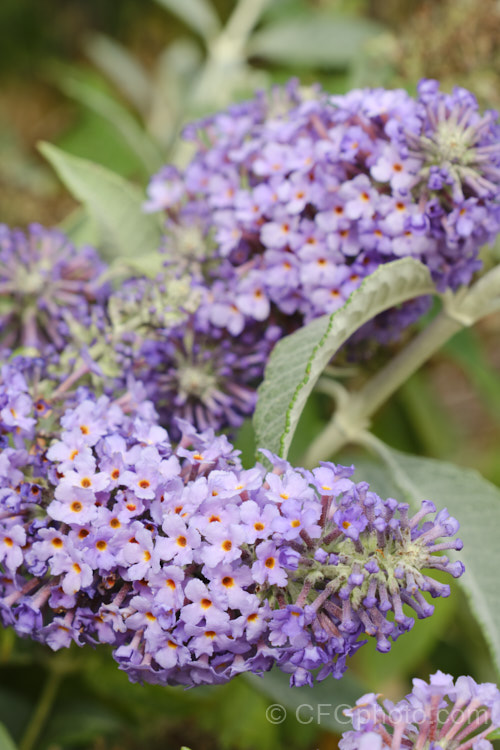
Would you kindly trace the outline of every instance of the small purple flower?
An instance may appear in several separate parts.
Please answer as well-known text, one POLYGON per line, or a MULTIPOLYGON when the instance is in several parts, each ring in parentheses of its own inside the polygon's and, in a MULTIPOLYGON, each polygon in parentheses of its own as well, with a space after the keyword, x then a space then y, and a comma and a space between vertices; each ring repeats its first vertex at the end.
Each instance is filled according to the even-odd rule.
POLYGON ((288 578, 284 569, 280 564, 278 551, 275 545, 270 541, 259 543, 256 549, 257 559, 252 567, 252 573, 255 581, 261 584, 267 583, 271 585, 282 587, 286 586, 288 578))
POLYGON ((359 539, 360 533, 364 531, 368 524, 368 519, 360 506, 351 506, 345 509, 338 509, 333 516, 333 519, 337 525, 342 531, 345 536, 355 540, 359 539))

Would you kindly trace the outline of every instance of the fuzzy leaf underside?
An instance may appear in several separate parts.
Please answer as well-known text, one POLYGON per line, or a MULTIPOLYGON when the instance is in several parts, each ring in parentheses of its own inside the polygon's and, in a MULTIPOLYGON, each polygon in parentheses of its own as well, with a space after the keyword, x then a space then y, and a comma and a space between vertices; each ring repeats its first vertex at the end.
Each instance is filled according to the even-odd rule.
POLYGON ((286 457, 299 419, 308 397, 323 370, 338 350, 361 326, 381 312, 415 297, 436 293, 427 266, 411 258, 404 258, 381 266, 374 273, 367 277, 342 307, 332 314, 317 319, 281 340, 275 347, 267 364, 264 380, 259 389, 257 406, 254 417, 254 424, 258 447, 267 449, 286 457))

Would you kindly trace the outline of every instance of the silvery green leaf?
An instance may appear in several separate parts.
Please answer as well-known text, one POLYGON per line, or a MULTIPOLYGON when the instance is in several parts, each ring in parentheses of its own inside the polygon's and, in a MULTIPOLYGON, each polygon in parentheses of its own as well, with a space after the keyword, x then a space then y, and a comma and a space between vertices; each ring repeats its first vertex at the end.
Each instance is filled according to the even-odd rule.
POLYGON ((151 108, 147 123, 148 130, 166 150, 170 146, 175 135, 185 114, 186 103, 196 74, 201 67, 202 59, 202 53, 198 44, 192 38, 180 38, 168 45, 158 58, 154 74, 153 96, 151 108))
POLYGON ((140 257, 159 248, 162 234, 161 223, 156 215, 143 213, 142 209, 143 197, 137 188, 119 176, 99 165, 84 159, 70 155, 47 143, 42 143, 39 149, 51 164, 67 188, 76 199, 83 203, 93 218, 98 222, 101 233, 101 242, 103 254, 107 257, 126 256, 140 257))
POLYGON ((134 107, 141 115, 146 116, 150 107, 152 95, 152 86, 147 70, 130 53, 125 47, 115 40, 101 34, 92 34, 84 45, 86 53, 95 66, 105 74, 121 93, 134 107))
POLYGON ((495 266, 477 281, 468 292, 462 302, 458 305, 457 310, 458 314, 467 318, 474 322, 500 309, 500 266, 495 266))
POLYGON ((267 365, 264 380, 259 389, 257 406, 254 417, 254 423, 258 447, 267 449, 286 457, 299 419, 308 397, 324 369, 341 346, 365 323, 384 310, 418 296, 435 293, 435 288, 426 266, 411 258, 405 258, 380 266, 374 273, 367 277, 342 307, 331 315, 322 316, 279 342, 273 351, 267 365))
POLYGON ((330 12, 311 12, 306 15, 297 16, 264 26, 262 30, 255 33, 249 42, 247 49, 249 55, 260 57, 277 64, 304 67, 344 68, 353 63, 365 42, 382 32, 382 27, 368 19, 336 15, 330 12))
POLYGON ((60 82, 61 89, 69 96, 95 112, 106 120, 120 133, 130 149, 144 166, 147 176, 159 169, 164 162, 164 158, 159 148, 153 140, 149 137, 135 117, 119 102, 111 96, 95 87, 75 78, 65 76, 60 82))
POLYGON ((57 227, 66 234, 73 243, 78 247, 86 245, 96 246, 99 241, 99 226, 93 218, 84 207, 79 206, 68 215, 64 219, 57 227))

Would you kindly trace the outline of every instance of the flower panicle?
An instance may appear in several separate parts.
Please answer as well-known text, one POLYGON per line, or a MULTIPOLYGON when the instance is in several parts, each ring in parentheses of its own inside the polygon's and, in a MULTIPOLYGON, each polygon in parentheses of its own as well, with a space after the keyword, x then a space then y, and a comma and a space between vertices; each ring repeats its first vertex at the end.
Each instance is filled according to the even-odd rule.
POLYGON ((436 514, 431 502, 411 517, 406 505, 379 497, 365 484, 352 481, 353 468, 324 463, 309 473, 267 453, 275 469, 269 473, 261 463, 245 471, 230 441, 208 429, 200 433, 186 420, 178 420, 179 441, 173 445, 140 384, 129 383, 129 392, 119 397, 95 396, 88 387, 71 391, 64 400, 53 400, 41 366, 18 357, 2 368, 0 384, 0 425, 4 443, 0 464, 0 616, 4 625, 57 649, 71 644, 112 644, 117 663, 133 680, 186 685, 224 682, 243 671, 263 672, 275 665, 291 675, 292 685, 312 684, 314 677, 343 676, 347 658, 363 645, 365 637, 375 637, 382 652, 414 623, 402 609, 406 603, 422 618, 433 612, 424 595, 446 596, 450 591, 425 571, 442 570, 456 576, 462 573, 461 563, 452 563, 441 552, 462 546, 454 537, 459 524, 443 510, 436 514), (43 386, 43 400, 34 393, 43 386))

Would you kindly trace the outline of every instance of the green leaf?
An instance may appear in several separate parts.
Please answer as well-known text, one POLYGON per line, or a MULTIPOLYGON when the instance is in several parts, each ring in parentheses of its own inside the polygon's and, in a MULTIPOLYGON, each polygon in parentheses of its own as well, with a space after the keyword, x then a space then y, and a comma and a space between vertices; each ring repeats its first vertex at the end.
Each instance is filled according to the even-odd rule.
POLYGON ((85 245, 97 245, 99 241, 99 228, 95 221, 83 207, 79 206, 73 211, 65 217, 63 221, 59 224, 59 229, 67 235, 74 244, 78 247, 85 245))
POLYGON ((221 750, 252 750, 257 747, 261 750, 275 750, 278 743, 277 727, 266 719, 267 700, 260 692, 256 690, 244 679, 240 677, 233 681, 228 685, 218 688, 209 702, 205 705, 200 707, 197 712, 197 724, 201 729, 217 737, 217 743, 221 750))
POLYGON ((16 747, 14 743, 3 724, 0 724, 0 750, 16 750, 16 747))
POLYGON ((115 735, 124 730, 124 722, 118 713, 90 699, 82 698, 75 707, 74 701, 65 705, 59 703, 59 710, 53 714, 43 734, 45 742, 49 747, 55 745, 63 747, 74 746, 88 746, 97 739, 104 736, 115 735))
POLYGON ((126 48, 115 40, 100 34, 93 34, 84 45, 86 54, 98 69, 102 71, 128 101, 134 106, 136 110, 144 116, 148 116, 153 94, 151 81, 147 71, 130 53, 126 48))
POLYGON ((464 329, 445 345, 443 352, 451 357, 462 369, 477 390, 478 394, 483 401, 489 412, 496 420, 500 422, 500 393, 498 373, 488 359, 476 331, 469 329, 464 329))
POLYGON ((360 53, 360 49, 367 40, 384 31, 379 25, 366 19, 336 15, 326 12, 309 12, 308 14, 281 20, 277 23, 265 27, 252 37, 247 48, 249 55, 262 57, 271 62, 296 67, 345 68, 352 64, 360 53))
POLYGON ((66 76, 59 81, 59 85, 66 94, 90 109, 108 121, 121 135, 129 147, 144 166, 147 175, 158 170, 164 161, 161 151, 143 129, 139 123, 126 108, 111 96, 95 87, 73 77, 66 76))
MULTIPOLYGON (((8 737, 15 737, 17 742, 22 737, 31 716, 35 708, 35 705, 28 695, 23 694, 23 688, 15 685, 10 682, 8 687, 0 684, 0 726, 4 733, 8 737)), ((26 668, 26 674, 32 674, 36 668, 33 663, 26 668)), ((15 674, 15 672, 10 670, 5 672, 7 680, 9 675, 15 674)), ((19 674, 23 674, 23 669, 18 669, 19 674)), ((9 666, 13 667, 13 661, 9 666)))
MULTIPOLYGON (((244 677, 249 682, 257 689, 269 696, 272 701, 271 705, 277 705, 285 708, 287 717, 294 717, 299 723, 310 724, 320 724, 322 729, 340 733, 350 727, 350 720, 344 717, 343 710, 353 705, 357 699, 367 692, 366 686, 347 673, 339 680, 330 677, 312 687, 289 687, 289 676, 275 668, 261 677, 249 674, 244 677)), ((276 711, 275 720, 282 717, 276 711)))
POLYGON ((207 41, 214 37, 220 30, 220 22, 212 6, 208 0, 175 0, 156 0, 157 3, 178 17, 195 32, 207 41))
POLYGON ((156 215, 142 213, 143 196, 135 187, 119 176, 97 164, 81 158, 69 155, 49 143, 42 143, 39 148, 42 153, 48 160, 68 189, 76 199, 83 203, 99 224, 102 233, 103 253, 107 258, 118 256, 139 257, 159 248, 161 237, 161 225, 156 215))
POLYGON ((320 375, 333 356, 351 335, 366 322, 382 311, 415 297, 436 292, 428 270, 422 263, 410 258, 405 258, 384 265, 364 280, 360 287, 350 296, 344 306, 331 315, 320 317, 279 342, 273 351, 266 368, 264 380, 259 389, 259 396, 254 418, 257 445, 286 457, 297 425, 307 399, 320 375))
POLYGON ((500 568, 500 547, 498 543, 498 530, 500 526, 500 489, 484 479, 478 472, 433 459, 414 457, 384 446, 384 451, 387 455, 387 469, 379 468, 373 473, 363 471, 363 477, 370 482, 374 490, 385 496, 401 497, 402 491, 415 509, 423 499, 431 499, 438 509, 445 508, 460 522, 459 535, 465 545, 459 553, 450 552, 448 556, 460 559, 467 569, 458 582, 464 590, 480 626, 490 647, 494 663, 500 672, 500 591, 498 585, 498 572, 500 568))
MULTIPOLYGON (((402 386, 399 390, 396 398, 398 407, 408 418, 407 431, 417 439, 419 448, 416 452, 442 459, 446 458, 452 455, 456 445, 457 434, 456 425, 450 418, 437 393, 423 373, 416 371, 402 386)), ((413 450, 414 446, 408 449, 413 450)))
POLYGON ((464 316, 466 321, 475 322, 484 317, 500 309, 500 266, 497 265, 491 269, 475 283, 466 295, 463 301, 459 303, 457 311, 459 315, 464 316))
MULTIPOLYGON (((201 67, 203 56, 198 42, 194 38, 182 37, 169 44, 159 56, 156 63, 154 74, 153 98, 147 124, 148 130, 161 146, 167 154, 174 142, 182 121, 186 116, 186 102, 196 75, 201 67)), ((169 159, 175 157, 180 143, 175 145, 175 153, 169 155, 169 159)))

